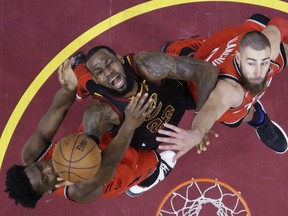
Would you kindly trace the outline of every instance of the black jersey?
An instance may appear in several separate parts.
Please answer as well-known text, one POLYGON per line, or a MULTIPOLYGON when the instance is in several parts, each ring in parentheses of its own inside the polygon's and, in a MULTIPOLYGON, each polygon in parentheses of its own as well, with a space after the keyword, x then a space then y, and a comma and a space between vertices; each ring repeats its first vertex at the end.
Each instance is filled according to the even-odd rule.
MULTIPOLYGON (((150 149, 154 149, 158 147, 160 143, 156 141, 156 136, 162 136, 157 131, 163 128, 165 123, 169 123, 177 126, 179 123, 186 109, 195 109, 195 104, 188 90, 186 82, 169 79, 165 79, 160 83, 154 83, 150 82, 141 76, 134 63, 133 54, 131 54, 124 57, 125 61, 124 65, 124 69, 129 71, 139 86, 138 92, 142 95, 148 92, 149 98, 153 98, 153 102, 156 108, 135 131, 134 135, 131 142, 131 146, 138 148, 150 149)), ((91 80, 86 83, 86 85, 88 90, 93 97, 109 104, 118 115, 121 125, 125 117, 124 110, 130 100, 129 98, 119 97, 115 97, 107 93, 104 87, 91 80)), ((114 128, 113 133, 117 133, 120 126, 114 128)))

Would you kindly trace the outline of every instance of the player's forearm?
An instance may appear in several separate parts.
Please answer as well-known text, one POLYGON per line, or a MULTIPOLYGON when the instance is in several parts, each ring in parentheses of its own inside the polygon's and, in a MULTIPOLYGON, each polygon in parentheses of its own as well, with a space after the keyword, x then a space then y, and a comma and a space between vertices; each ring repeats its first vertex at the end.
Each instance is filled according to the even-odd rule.
POLYGON ((215 88, 218 78, 219 71, 217 67, 215 67, 211 64, 207 64, 204 68, 203 66, 202 74, 200 74, 198 73, 196 81, 197 89, 197 94, 198 98, 196 110, 194 111, 198 112, 203 106, 207 100, 212 90, 215 88))
POLYGON ((61 108, 66 109, 70 108, 74 101, 75 101, 76 93, 76 89, 71 91, 66 89, 65 87, 61 87, 58 91, 54 97, 51 107, 55 108, 61 108))
POLYGON ((75 98, 76 91, 70 91, 66 90, 63 86, 57 92, 54 97, 53 101, 49 109, 44 115, 41 119, 37 128, 37 133, 41 136, 47 140, 44 140, 48 143, 52 140, 58 129, 65 118, 66 115, 68 111, 74 102, 75 98))
POLYGON ((33 162, 38 158, 39 154, 51 144, 51 141, 55 135, 59 127, 63 121, 69 109, 73 103, 75 98, 75 92, 71 91, 67 91, 65 88, 61 87, 57 92, 54 97, 53 101, 50 107, 46 113, 42 116, 40 120, 36 130, 27 141, 23 147, 21 157, 24 164, 29 164, 33 162))
POLYGON ((196 115, 192 123, 191 129, 199 132, 201 137, 203 138, 209 131, 213 126, 217 119, 217 117, 216 113, 212 110, 207 109, 203 109, 196 115))
POLYGON ((109 159, 109 163, 118 164, 122 159, 125 153, 131 142, 132 138, 134 134, 135 129, 132 128, 124 121, 117 134, 113 139, 106 150, 105 149, 105 154, 108 155, 109 159))
POLYGON ((124 124, 120 129, 117 135, 113 139, 110 143, 108 147, 102 152, 102 159, 100 168, 94 177, 87 181, 78 183, 74 185, 69 187, 69 194, 73 200, 79 203, 86 203, 94 200, 101 196, 102 192, 103 185, 111 179, 114 175, 116 170, 119 163, 122 159, 131 141, 132 137, 134 133, 134 130, 131 130, 128 126, 124 124))
POLYGON ((78 183, 73 185, 69 187, 69 196, 74 200, 79 203, 87 203, 96 199, 101 196, 102 192, 103 185, 111 179, 114 175, 116 170, 119 163, 122 159, 129 145, 133 135, 135 131, 128 128, 124 124, 120 129, 118 133, 113 139, 108 146, 102 153, 102 158, 101 165, 98 171, 95 176, 87 181, 78 183))

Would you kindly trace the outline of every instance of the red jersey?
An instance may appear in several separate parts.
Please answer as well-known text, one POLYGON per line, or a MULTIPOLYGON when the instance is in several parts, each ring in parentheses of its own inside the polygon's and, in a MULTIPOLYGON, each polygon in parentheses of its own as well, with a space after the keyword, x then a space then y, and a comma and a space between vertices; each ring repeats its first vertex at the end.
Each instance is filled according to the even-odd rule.
MULTIPOLYGON (((212 63, 213 65, 218 67, 220 71, 219 78, 226 78, 231 79, 241 84, 242 80, 242 76, 239 68, 235 60, 235 53, 239 46, 239 43, 244 34, 250 31, 262 31, 270 20, 268 18, 258 14, 253 16, 245 21, 242 25, 235 27, 227 27, 207 38, 199 37, 194 37, 189 39, 176 41, 169 45, 166 49, 166 53, 172 56, 177 56, 182 54, 185 50, 189 49, 195 51, 194 57, 200 59, 205 60, 212 63)), ((286 58, 284 49, 281 43, 281 52, 275 61, 271 61, 265 89, 260 95, 253 96, 245 89, 243 87, 244 94, 242 104, 238 107, 232 107, 221 116, 218 120, 226 124, 237 126, 243 119, 247 115, 250 108, 255 102, 261 98, 272 81, 272 77, 284 69, 286 62, 286 58)), ((197 89, 194 82, 188 82, 190 92, 194 97, 194 99, 197 103, 197 98, 195 94, 197 89)))
MULTIPOLYGON (((150 176, 155 170, 159 161, 157 156, 155 152, 151 150, 142 150, 129 147, 120 163, 119 163, 116 171, 112 179, 104 184, 103 191, 101 196, 106 198, 115 196, 120 194, 126 191, 130 187, 138 184, 150 176)), ((47 149, 39 158, 38 160, 50 160, 56 143, 52 143, 47 149)), ((105 149, 111 141, 113 137, 109 133, 105 133, 101 141, 99 146, 101 150, 105 149)), ((64 186, 55 190, 54 193, 61 196, 65 197, 69 199, 67 192, 69 186, 64 186)))
MULTIPOLYGON (((247 20, 242 26, 226 28, 219 32, 211 36, 196 52, 194 57, 200 59, 210 62, 220 70, 219 78, 231 79, 241 84, 242 80, 242 75, 235 58, 235 53, 238 49, 241 39, 244 35, 246 33, 253 30, 261 31, 264 29, 265 25, 252 20, 247 20)), ((245 118, 249 111, 250 107, 254 105, 264 94, 272 81, 272 77, 278 73, 283 70, 286 64, 286 58, 284 50, 283 45, 280 53, 275 61, 271 61, 270 66, 268 73, 266 85, 262 93, 255 96, 253 96, 242 86, 244 92, 242 104, 237 107, 232 107, 223 114, 223 115, 217 120, 229 125, 233 125, 245 118)))

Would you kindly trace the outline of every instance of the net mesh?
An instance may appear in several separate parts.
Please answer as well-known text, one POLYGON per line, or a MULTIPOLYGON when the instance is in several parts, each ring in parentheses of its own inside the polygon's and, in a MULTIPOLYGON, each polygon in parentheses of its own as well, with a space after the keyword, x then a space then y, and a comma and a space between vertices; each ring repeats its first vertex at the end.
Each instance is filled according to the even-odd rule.
POLYGON ((224 216, 238 216, 251 215, 248 207, 245 201, 239 192, 238 192, 226 183, 217 180, 211 179, 193 179, 179 185, 170 191, 165 197, 162 201, 159 207, 157 214, 162 216, 166 215, 189 216, 211 215, 224 216))

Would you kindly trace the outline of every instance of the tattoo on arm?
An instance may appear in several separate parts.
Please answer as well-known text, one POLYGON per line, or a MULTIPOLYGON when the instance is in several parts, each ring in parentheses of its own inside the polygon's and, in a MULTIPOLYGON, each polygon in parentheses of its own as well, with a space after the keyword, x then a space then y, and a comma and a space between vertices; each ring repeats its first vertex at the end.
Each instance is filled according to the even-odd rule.
POLYGON ((136 64, 139 71, 145 76, 149 79, 156 80, 160 80, 166 78, 181 80, 194 80, 194 82, 197 78, 198 71, 203 71, 203 73, 207 73, 205 67, 210 63, 190 57, 183 56, 175 57, 171 57, 166 54, 158 52, 141 52, 135 56, 136 60, 136 64))
POLYGON ((159 81, 165 78, 167 78, 167 76, 170 70, 175 67, 175 63, 173 60, 173 58, 163 53, 157 52, 142 52, 138 54, 137 54, 135 58, 136 58, 136 64, 138 69, 145 77, 151 81, 159 81))
POLYGON ((113 125, 111 119, 112 113, 113 111, 111 107, 107 104, 103 102, 96 100, 94 100, 89 107, 85 110, 83 118, 83 121, 84 133, 90 135, 94 135, 98 137, 99 138, 101 138, 105 131, 110 131, 113 127, 113 125))
POLYGON ((203 106, 213 88, 215 87, 219 71, 216 67, 209 63, 203 60, 196 59, 191 57, 183 56, 175 57, 171 57, 163 53, 157 52, 141 52, 135 56, 137 66, 139 70, 145 77, 151 81, 159 81, 165 78, 188 81, 195 81, 197 86, 198 98, 198 102, 196 110, 197 111, 203 106))

